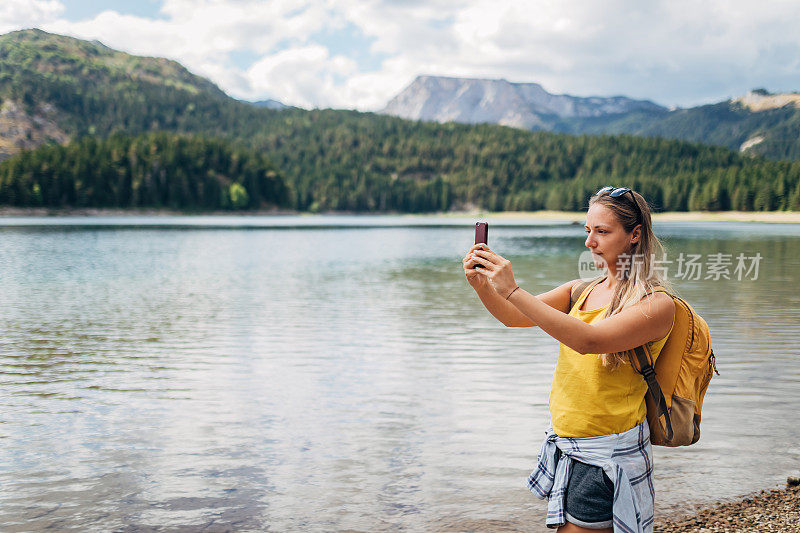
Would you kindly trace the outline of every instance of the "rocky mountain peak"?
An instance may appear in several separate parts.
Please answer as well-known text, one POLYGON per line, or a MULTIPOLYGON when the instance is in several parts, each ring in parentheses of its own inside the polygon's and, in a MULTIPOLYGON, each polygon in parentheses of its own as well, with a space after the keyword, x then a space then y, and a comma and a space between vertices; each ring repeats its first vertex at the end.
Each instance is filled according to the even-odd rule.
POLYGON ((391 100, 381 112, 409 119, 443 122, 452 121, 467 123, 493 123, 528 129, 550 129, 559 119, 599 117, 608 115, 625 113, 636 110, 661 111, 666 109, 648 101, 634 100, 623 96, 605 97, 580 97, 550 94, 538 83, 515 83, 502 79, 480 79, 431 76, 419 76, 405 89, 391 100))
POLYGON ((793 92, 791 93, 770 93, 764 89, 755 89, 750 91, 745 95, 732 101, 734 104, 739 104, 753 112, 763 111, 780 108, 790 105, 800 109, 800 93, 793 92))

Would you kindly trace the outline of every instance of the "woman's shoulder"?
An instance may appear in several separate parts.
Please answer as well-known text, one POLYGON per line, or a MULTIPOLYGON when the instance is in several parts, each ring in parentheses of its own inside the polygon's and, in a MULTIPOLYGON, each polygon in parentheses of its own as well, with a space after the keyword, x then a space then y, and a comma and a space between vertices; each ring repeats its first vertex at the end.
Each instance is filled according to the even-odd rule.
POLYGON ((649 320, 653 319, 660 324, 659 333, 655 336, 653 340, 661 339, 671 331, 674 319, 676 309, 674 300, 670 294, 662 291, 656 291, 645 295, 640 303, 644 307, 643 311, 647 316, 649 320))
POLYGON ((650 302, 648 303, 666 307, 670 307, 674 308, 674 300, 670 293, 665 290, 652 290, 643 296, 641 300, 643 302, 650 302))

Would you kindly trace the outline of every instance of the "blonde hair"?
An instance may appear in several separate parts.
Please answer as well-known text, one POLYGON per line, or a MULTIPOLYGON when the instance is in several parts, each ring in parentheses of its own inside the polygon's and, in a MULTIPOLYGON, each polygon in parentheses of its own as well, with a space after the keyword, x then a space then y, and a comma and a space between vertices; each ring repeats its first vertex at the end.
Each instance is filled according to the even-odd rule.
MULTIPOLYGON (((608 192, 593 195, 589 201, 589 207, 598 204, 610 210, 621 224, 626 233, 630 233, 641 224, 640 239, 630 247, 628 261, 618 261, 617 270, 618 282, 606 313, 606 317, 616 314, 640 302, 643 297, 658 286, 671 290, 668 280, 661 270, 653 268, 654 261, 664 257, 664 247, 654 233, 652 227, 651 210, 645 199, 634 190, 615 198, 610 196, 608 192)), ((627 351, 601 354, 600 357, 604 366, 614 369, 634 355, 632 349, 627 351)))

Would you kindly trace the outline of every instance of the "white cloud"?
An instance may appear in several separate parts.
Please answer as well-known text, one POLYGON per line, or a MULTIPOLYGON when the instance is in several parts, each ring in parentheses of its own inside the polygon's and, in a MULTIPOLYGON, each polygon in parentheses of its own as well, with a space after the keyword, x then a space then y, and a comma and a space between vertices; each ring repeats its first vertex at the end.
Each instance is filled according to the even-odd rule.
POLYGON ((686 1, 646 2, 619 0, 600 3, 574 0, 554 2, 506 1, 477 1, 458 11, 448 29, 449 41, 437 55, 410 40, 392 43, 412 65, 428 65, 429 73, 482 77, 503 77, 516 81, 538 81, 551 91, 585 95, 626 94, 672 104, 692 104, 723 99, 762 84, 775 89, 800 89, 800 71, 796 70, 800 39, 793 25, 800 17, 800 4, 790 2, 762 5, 745 2, 690 2, 686 1))
POLYGON ((357 65, 355 61, 343 56, 331 57, 327 48, 319 45, 291 48, 266 57, 255 63, 246 73, 254 90, 269 94, 283 103, 303 107, 320 107, 320 96, 324 94, 324 103, 331 103, 337 107, 348 107, 348 100, 340 94, 341 87, 347 79, 357 73, 357 65))
POLYGON ((35 27, 57 19, 64 12, 64 7, 62 3, 57 0, 3 0, 0 4, 0 33, 4 33, 15 30, 35 27))
POLYGON ((294 0, 165 0, 159 18, 149 19, 107 11, 85 21, 70 22, 59 18, 64 6, 56 0, 4 0, 0 6, 0 28, 12 29, 39 25, 50 31, 99 40, 110 46, 138 54, 166 56, 178 60, 194 72, 209 77, 234 96, 256 99, 272 97, 293 105, 378 109, 419 74, 483 77, 540 82, 550 91, 582 95, 623 94, 671 105, 689 105, 722 100, 761 85, 774 90, 800 90, 800 38, 795 26, 800 17, 800 2, 779 0, 757 3, 741 0, 663 0, 645 3, 638 0, 473 0, 463 6, 448 0, 312 0, 300 5, 294 0), (255 60, 249 68, 234 64, 230 54, 245 52, 255 60), (352 42, 333 42, 331 38, 353 28, 360 33, 352 42), (368 50, 350 50, 368 38, 372 43, 368 50), (363 56, 373 57, 368 67, 363 56))
POLYGON ((133 54, 169 57, 179 61, 193 72, 210 78, 224 89, 238 96, 256 96, 248 84, 246 73, 232 65, 228 55, 232 52, 245 50, 268 58, 281 44, 304 40, 306 35, 319 31, 325 27, 326 10, 325 6, 312 6, 298 10, 295 2, 271 2, 224 0, 166 0, 161 11, 164 18, 152 19, 109 11, 105 11, 88 20, 73 22, 62 20, 53 21, 43 25, 45 30, 87 39, 97 39, 107 45, 133 54))

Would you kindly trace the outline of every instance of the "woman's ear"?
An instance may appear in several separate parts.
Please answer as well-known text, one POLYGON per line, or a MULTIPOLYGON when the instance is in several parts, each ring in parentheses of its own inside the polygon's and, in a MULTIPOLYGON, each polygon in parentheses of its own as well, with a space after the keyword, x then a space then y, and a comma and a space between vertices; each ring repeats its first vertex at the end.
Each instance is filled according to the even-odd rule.
POLYGON ((634 244, 638 242, 641 236, 641 224, 640 224, 635 227, 634 228, 631 233, 632 235, 631 240, 631 244, 634 244))

